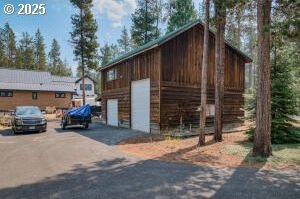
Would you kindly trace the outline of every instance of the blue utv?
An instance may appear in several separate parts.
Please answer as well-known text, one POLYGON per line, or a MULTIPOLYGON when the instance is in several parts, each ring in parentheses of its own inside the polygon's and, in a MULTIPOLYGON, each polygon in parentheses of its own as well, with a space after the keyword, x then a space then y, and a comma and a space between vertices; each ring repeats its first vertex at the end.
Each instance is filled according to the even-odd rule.
POLYGON ((66 126, 75 125, 83 125, 86 129, 88 128, 90 123, 91 123, 91 109, 89 105, 86 105, 75 108, 73 108, 64 113, 61 123, 61 127, 63 130, 66 129, 66 126))

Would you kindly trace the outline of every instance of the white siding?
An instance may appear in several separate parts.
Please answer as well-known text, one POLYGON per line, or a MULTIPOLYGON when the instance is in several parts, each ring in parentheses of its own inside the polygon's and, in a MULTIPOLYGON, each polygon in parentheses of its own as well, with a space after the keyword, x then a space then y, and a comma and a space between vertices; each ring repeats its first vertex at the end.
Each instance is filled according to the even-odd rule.
MULTIPOLYGON (((95 97, 96 99, 97 95, 95 95, 95 87, 94 83, 91 79, 87 78, 83 79, 85 80, 85 84, 90 84, 92 85, 92 89, 90 91, 86 90, 85 92, 86 100, 86 104, 94 105, 98 104, 95 101, 95 97)), ((80 84, 82 84, 82 80, 80 80, 80 81, 76 83, 76 93, 79 95, 75 95, 74 94, 73 99, 80 99, 82 105, 82 90, 80 90, 80 84)))

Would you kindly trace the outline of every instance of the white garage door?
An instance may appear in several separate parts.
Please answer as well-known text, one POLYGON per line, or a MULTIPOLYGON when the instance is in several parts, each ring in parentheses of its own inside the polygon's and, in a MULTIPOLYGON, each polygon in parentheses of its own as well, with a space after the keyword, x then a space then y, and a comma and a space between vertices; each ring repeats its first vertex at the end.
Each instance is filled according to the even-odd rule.
POLYGON ((134 81, 132 82, 131 89, 131 125, 132 129, 138 130, 146 132, 150 132, 150 79, 143 79, 145 80, 134 81))
POLYGON ((107 100, 107 124, 110 125, 114 126, 118 126, 118 100, 116 99, 111 99, 107 100))

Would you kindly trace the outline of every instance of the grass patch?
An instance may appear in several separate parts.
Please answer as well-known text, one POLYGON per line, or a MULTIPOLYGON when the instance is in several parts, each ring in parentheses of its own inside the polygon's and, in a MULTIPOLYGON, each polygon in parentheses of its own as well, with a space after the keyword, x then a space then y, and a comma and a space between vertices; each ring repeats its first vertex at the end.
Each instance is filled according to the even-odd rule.
POLYGON ((226 145, 225 147, 225 151, 229 154, 233 155, 237 155, 243 158, 244 158, 244 162, 248 164, 265 163, 271 166, 271 167, 294 166, 299 166, 300 164, 300 144, 277 144, 272 145, 273 153, 272 152, 273 155, 268 158, 260 157, 254 157, 251 155, 252 147, 252 143, 246 143, 248 144, 232 145, 226 145))

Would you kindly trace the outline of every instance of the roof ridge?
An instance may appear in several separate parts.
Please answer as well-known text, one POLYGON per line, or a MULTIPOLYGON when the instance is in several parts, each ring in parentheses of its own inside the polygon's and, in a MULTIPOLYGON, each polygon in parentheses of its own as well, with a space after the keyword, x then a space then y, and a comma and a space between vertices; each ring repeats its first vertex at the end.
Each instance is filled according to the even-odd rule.
MULTIPOLYGON (((100 70, 108 67, 118 62, 128 58, 142 52, 143 51, 148 50, 162 44, 164 42, 168 41, 179 34, 180 34, 190 28, 198 24, 200 24, 204 27, 204 22, 199 18, 196 19, 191 21, 187 23, 181 27, 173 31, 167 33, 153 40, 126 53, 120 55, 113 59, 108 63, 100 68, 100 70)), ((225 38, 225 43, 245 57, 250 60, 252 60, 248 55, 234 45, 229 40, 225 38)), ((209 31, 215 34, 215 30, 213 30, 210 26, 209 31)))

